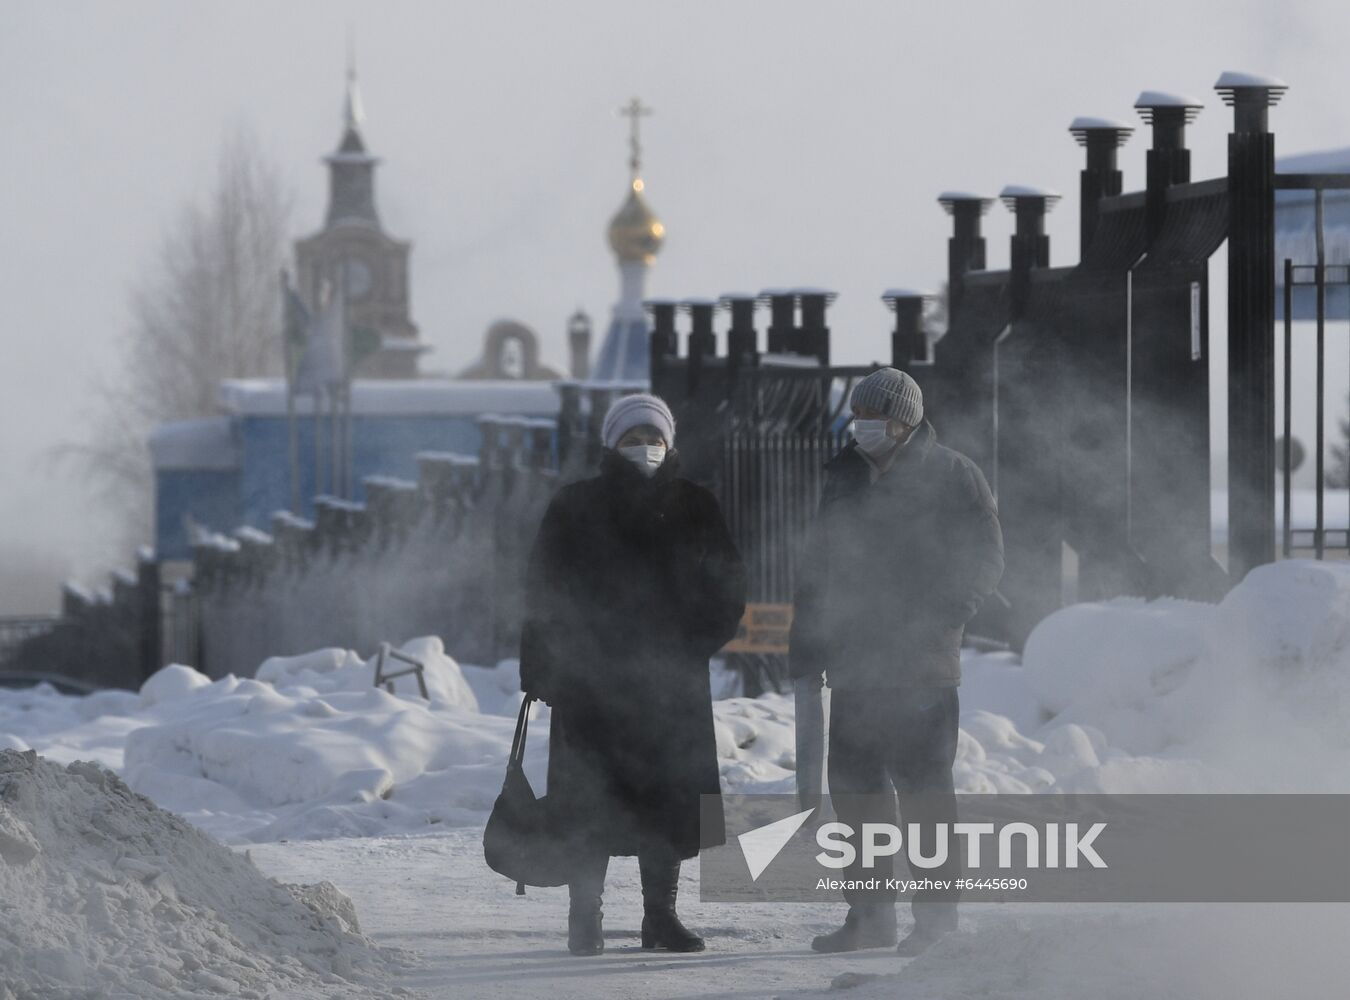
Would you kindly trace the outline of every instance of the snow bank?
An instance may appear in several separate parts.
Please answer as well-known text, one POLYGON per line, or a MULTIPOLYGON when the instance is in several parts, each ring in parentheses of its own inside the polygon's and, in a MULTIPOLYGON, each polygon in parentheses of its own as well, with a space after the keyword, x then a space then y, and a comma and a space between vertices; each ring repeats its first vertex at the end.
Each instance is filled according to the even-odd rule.
POLYGON ((0 751, 0 908, 0 997, 121 995, 154 998, 228 994, 252 998, 333 996, 335 986, 355 996, 408 995, 403 989, 376 989, 403 960, 362 937, 351 902, 331 885, 290 887, 263 876, 246 856, 236 854, 132 791, 112 773, 86 761, 62 767, 30 752, 0 751))
POLYGON ((1350 734, 1343 725, 1350 712, 1350 563, 1291 560, 1256 568, 1217 605, 1163 599, 1146 603, 1127 599, 1064 608, 1039 624, 1028 640, 1023 661, 1028 684, 1054 716, 1045 729, 1077 724, 1108 745, 1100 765, 1065 782, 1073 791, 1350 791, 1350 734))
MULTIPOLYGON (((396 832, 423 832, 441 822, 462 823, 480 820, 498 793, 515 720, 479 714, 476 697, 452 659, 445 657, 438 638, 430 637, 405 644, 404 650, 425 660, 430 702, 421 699, 412 676, 395 681, 396 695, 372 686, 375 665, 346 650, 326 649, 295 657, 269 659, 259 670, 260 679, 230 678, 188 686, 172 714, 159 723, 134 729, 126 736, 124 770, 129 785, 228 841, 360 836, 396 832)), ((532 775, 542 782, 544 741, 535 741, 532 775)))

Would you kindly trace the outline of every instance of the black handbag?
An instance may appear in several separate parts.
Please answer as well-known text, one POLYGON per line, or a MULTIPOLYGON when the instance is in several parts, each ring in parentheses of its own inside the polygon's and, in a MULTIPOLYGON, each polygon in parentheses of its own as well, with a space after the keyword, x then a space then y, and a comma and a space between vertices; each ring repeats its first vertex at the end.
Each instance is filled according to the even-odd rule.
POLYGON ((548 819, 547 796, 536 797, 522 769, 529 711, 535 699, 527 695, 522 702, 502 790, 495 802, 484 831, 483 842, 486 864, 495 871, 515 881, 517 894, 524 894, 526 885, 548 887, 565 885, 569 880, 569 853, 561 838, 553 834, 548 819))

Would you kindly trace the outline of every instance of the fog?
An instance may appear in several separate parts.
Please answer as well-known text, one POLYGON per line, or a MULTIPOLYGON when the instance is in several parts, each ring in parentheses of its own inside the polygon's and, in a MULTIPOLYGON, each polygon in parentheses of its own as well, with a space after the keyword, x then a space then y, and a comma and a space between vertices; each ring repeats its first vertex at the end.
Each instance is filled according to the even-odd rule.
MULTIPOLYGON (((412 241, 412 315, 433 351, 423 368, 454 371, 473 361, 490 322, 510 315, 540 332, 544 362, 565 367, 564 320, 580 304, 603 325, 618 285, 603 230, 626 192, 626 123, 615 110, 635 93, 656 110, 643 127, 645 191, 668 231, 648 292, 676 297, 808 282, 841 292, 831 313, 836 359, 847 364, 886 357, 890 319, 878 293, 892 285, 937 287, 944 275, 947 220, 933 200, 942 188, 995 192, 1009 181, 1055 187, 1067 197, 1048 222, 1055 265, 1076 259, 1079 152, 1065 129, 1080 113, 1134 118, 1129 106, 1142 88, 1189 91, 1207 104, 1189 135, 1196 179, 1222 172, 1230 114, 1210 88, 1225 68, 1280 74, 1292 89, 1270 118, 1281 153, 1350 144, 1340 68, 1350 11, 1343 3, 1144 3, 1103 10, 1068 1, 1029 5, 763 2, 720 6, 637 2, 438 4, 141 2, 56 4, 10 0, 0 10, 0 128, 9 149, 0 196, 4 268, 0 272, 0 407, 0 612, 50 609, 62 573, 94 579, 131 556, 110 544, 110 527, 76 480, 53 473, 40 459, 49 446, 85 434, 91 379, 115 366, 132 283, 144 272, 181 205, 204 195, 224 130, 233 123, 248 123, 296 192, 296 237, 320 227, 327 182, 319 158, 337 145, 348 26, 354 32, 370 150, 381 157, 377 198, 387 231, 412 241)), ((990 268, 1005 267, 1011 218, 999 207, 986 220, 990 268)), ((1127 190, 1142 187, 1146 133, 1138 131, 1121 155, 1127 190)))

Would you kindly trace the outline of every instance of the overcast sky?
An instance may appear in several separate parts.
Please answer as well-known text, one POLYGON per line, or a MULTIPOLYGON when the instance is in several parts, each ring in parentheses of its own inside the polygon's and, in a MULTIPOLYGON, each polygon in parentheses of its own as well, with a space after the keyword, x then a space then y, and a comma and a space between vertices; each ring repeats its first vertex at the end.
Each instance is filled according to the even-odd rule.
MULTIPOLYGON (((82 397, 95 373, 114 365, 131 285, 146 268, 179 207, 207 191, 222 134, 232 122, 247 122, 296 192, 296 236, 319 228, 327 187, 320 158, 338 142, 347 29, 355 28, 368 145, 381 158, 377 198, 387 230, 412 242, 413 317, 434 349, 425 367, 455 369, 471 361, 491 320, 514 316, 540 332, 545 361, 565 366, 564 319, 581 304, 603 325, 618 287, 604 228, 626 192, 626 123, 615 110, 635 93, 656 110, 644 123, 646 194, 669 232, 648 292, 675 297, 788 284, 825 285, 841 293, 831 317, 839 362, 886 358, 890 317, 877 295, 889 285, 936 287, 944 275, 947 222, 933 198, 952 186, 994 193, 1007 182, 1053 186, 1067 197, 1051 220, 1053 264, 1076 257, 1078 151, 1065 129, 1079 113, 1134 118, 1131 106, 1141 88, 1191 92, 1207 105, 1190 134, 1196 178, 1222 172, 1230 116, 1211 88, 1222 69, 1282 75, 1292 89, 1271 117, 1281 153, 1350 144, 1345 61, 1350 5, 1343 2, 1084 3, 724 2, 359 3, 349 2, 0 2, 0 6, 0 133, 7 151, 1 188, 0 561, 36 554, 90 578, 118 557, 81 492, 36 467, 33 457, 55 441, 81 437, 89 419, 82 397)), ((1000 208, 989 216, 990 267, 1005 266, 1011 218, 1000 208)), ((1141 188, 1146 135, 1138 133, 1122 153, 1127 189, 1141 188)))

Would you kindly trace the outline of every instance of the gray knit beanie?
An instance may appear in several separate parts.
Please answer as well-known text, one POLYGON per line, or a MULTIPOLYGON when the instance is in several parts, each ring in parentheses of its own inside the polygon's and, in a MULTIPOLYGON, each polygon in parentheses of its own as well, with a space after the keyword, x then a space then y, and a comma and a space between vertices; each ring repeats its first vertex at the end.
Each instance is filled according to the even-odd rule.
POLYGON ((875 409, 910 426, 919 426, 923 420, 923 402, 921 388, 907 373, 891 367, 884 367, 868 375, 856 384, 850 398, 850 405, 855 412, 861 408, 875 409))
POLYGON ((610 406, 603 423, 601 435, 604 446, 613 449, 628 430, 643 425, 653 426, 661 433, 668 448, 674 448, 675 430, 674 417, 666 403, 657 396, 646 394, 634 394, 620 397, 610 406))

